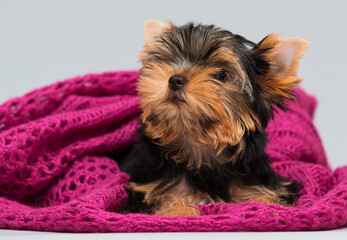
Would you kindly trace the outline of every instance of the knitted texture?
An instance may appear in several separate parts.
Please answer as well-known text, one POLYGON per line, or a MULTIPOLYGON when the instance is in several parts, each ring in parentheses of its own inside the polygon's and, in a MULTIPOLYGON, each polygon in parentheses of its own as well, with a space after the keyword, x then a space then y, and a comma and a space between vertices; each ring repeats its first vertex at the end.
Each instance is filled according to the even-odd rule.
POLYGON ((267 129, 269 143, 266 150, 273 162, 272 167, 276 172, 289 179, 303 183, 303 188, 296 206, 288 207, 253 202, 209 204, 199 206, 202 217, 172 217, 117 213, 118 208, 127 200, 125 185, 130 177, 119 170, 116 161, 108 157, 109 153, 129 147, 136 142, 133 132, 138 126, 137 120, 140 112, 139 104, 135 89, 137 71, 124 71, 88 75, 70 79, 32 91, 22 97, 9 100, 0 106, 0 228, 13 229, 25 229, 49 231, 86 232, 137 232, 160 231, 287 231, 332 229, 347 225, 347 167, 338 168, 333 172, 328 164, 322 144, 312 120, 317 101, 300 89, 296 89, 297 101, 289 104, 288 113, 278 110, 267 129))

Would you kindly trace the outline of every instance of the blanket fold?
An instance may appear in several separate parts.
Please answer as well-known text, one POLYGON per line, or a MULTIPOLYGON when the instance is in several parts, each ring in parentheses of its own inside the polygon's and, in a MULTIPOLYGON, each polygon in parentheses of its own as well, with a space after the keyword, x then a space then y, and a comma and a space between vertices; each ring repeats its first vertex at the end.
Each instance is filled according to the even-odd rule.
POLYGON ((128 175, 120 171, 117 164, 117 155, 111 160, 110 154, 125 150, 137 142, 134 133, 138 125, 138 119, 140 112, 139 104, 135 89, 138 71, 122 71, 87 75, 66 80, 35 90, 21 97, 9 100, 0 106, 0 228, 72 232, 137 232, 160 231, 285 231, 334 229, 347 225, 347 166, 332 171, 328 163, 323 146, 312 120, 317 103, 315 99, 299 88, 295 89, 296 101, 289 103, 289 108, 287 112, 277 109, 274 119, 267 128, 269 143, 266 150, 272 161, 272 166, 276 172, 293 181, 303 182, 301 196, 295 206, 289 207, 252 202, 211 204, 199 206, 202 216, 198 217, 177 217, 155 216, 140 214, 122 214, 117 211, 127 199, 125 185, 129 179, 128 175))

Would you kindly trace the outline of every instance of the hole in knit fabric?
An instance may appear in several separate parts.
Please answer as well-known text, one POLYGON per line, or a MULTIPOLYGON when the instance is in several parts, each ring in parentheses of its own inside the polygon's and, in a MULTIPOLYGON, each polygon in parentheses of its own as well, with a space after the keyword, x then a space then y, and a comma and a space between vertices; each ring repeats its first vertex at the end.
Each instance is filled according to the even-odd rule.
POLYGON ((5 217, 7 220, 12 221, 16 219, 17 218, 13 215, 9 215, 5 217))
POLYGON ((32 136, 34 137, 38 137, 39 133, 40 133, 40 129, 38 128, 34 129, 31 133, 32 136))
POLYGON ((31 185, 27 185, 29 186, 26 186, 26 190, 31 193, 35 191, 35 187, 31 185))
POLYGON ((57 90, 63 87, 65 85, 62 83, 58 83, 55 88, 57 90))
POLYGON ((32 173, 30 169, 28 168, 24 168, 22 172, 23 179, 24 177, 26 179, 31 177, 31 173, 32 173))
POLYGON ((27 139, 26 141, 26 145, 28 148, 32 147, 34 141, 31 139, 27 139))
POLYGON ((88 108, 90 104, 88 103, 90 102, 86 102, 81 104, 77 107, 80 111, 81 110, 88 108))
POLYGON ((15 170, 14 173, 15 178, 20 179, 21 177, 19 170, 15 170))
POLYGON ((115 80, 106 80, 105 83, 105 85, 112 85, 114 81, 115 80))
POLYGON ((68 168, 72 168, 70 167, 72 166, 74 162, 72 161, 68 163, 68 168))
POLYGON ((324 217, 325 213, 321 212, 319 212, 318 211, 317 216, 320 218, 324 217))
POLYGON ((51 163, 48 165, 49 172, 50 171, 51 171, 55 169, 55 164, 51 163))
POLYGON ((96 183, 96 179, 93 177, 89 177, 87 181, 87 184, 92 185, 96 183))
POLYGON ((336 193, 336 195, 337 197, 341 197, 344 193, 346 191, 340 191, 336 193))
POLYGON ((1 167, 0 168, 0 174, 2 175, 6 175, 7 173, 7 169, 3 166, 1 167))
POLYGON ((278 222, 283 225, 287 224, 286 223, 286 222, 287 221, 281 220, 278 222))
POLYGON ((63 128, 68 124, 68 121, 66 120, 62 120, 60 123, 60 127, 63 128))
POLYGON ((11 154, 10 152, 5 152, 3 155, 5 160, 8 161, 10 160, 11 154))
POLYGON ((106 169, 108 167, 105 165, 101 165, 100 168, 102 169, 106 169))
POLYGON ((75 190, 76 189, 76 185, 73 181, 70 185, 69 189, 71 190, 75 190))
POLYGON ((101 173, 98 177, 99 180, 104 180, 106 177, 106 175, 102 174, 101 173))
POLYGON ((258 207, 254 206, 249 209, 252 211, 258 211, 258 207))
POLYGON ((109 218, 108 218, 105 220, 112 222, 119 221, 119 218, 113 217, 109 218))
POLYGON ((70 197, 69 196, 65 196, 63 201, 65 202, 63 203, 67 203, 70 199, 70 197))
POLYGON ((33 218, 31 217, 24 217, 23 219, 24 223, 27 223, 33 220, 33 218))
POLYGON ((79 149, 77 148, 75 148, 71 150, 70 153, 74 153, 78 152, 79 149))
POLYGON ((61 162, 63 165, 67 163, 68 159, 68 157, 66 155, 61 158, 61 162))
POLYGON ((253 214, 249 214, 249 213, 245 215, 244 214, 243 219, 248 219, 254 217, 254 215, 253 214))
POLYGON ((18 128, 17 131, 17 133, 22 133, 26 132, 26 129, 22 128, 18 128))
POLYGON ((13 140, 9 138, 5 138, 5 145, 9 145, 12 141, 13 140))
POLYGON ((82 219, 81 218, 82 221, 91 222, 95 221, 97 219, 87 216, 85 217, 82 219))
POLYGON ((8 190, 8 185, 4 183, 1 185, 0 184, 0 189, 5 190, 5 191, 8 190))
POLYGON ((44 154, 43 153, 42 157, 45 162, 46 162, 50 161, 50 157, 49 159, 48 155, 44 154))
POLYGON ((85 179, 85 175, 84 177, 83 175, 79 177, 79 179, 80 183, 84 183, 85 179))
POLYGON ((38 170, 38 174, 40 178, 44 178, 47 177, 47 173, 45 172, 43 168, 39 168, 38 170))
POLYGON ((91 167, 90 168, 89 166, 88 171, 93 172, 97 169, 93 166, 91 167))
POLYGON ((127 78, 129 78, 131 77, 129 73, 124 73, 123 72, 122 77, 125 78, 127 79, 125 80, 129 80, 127 78))

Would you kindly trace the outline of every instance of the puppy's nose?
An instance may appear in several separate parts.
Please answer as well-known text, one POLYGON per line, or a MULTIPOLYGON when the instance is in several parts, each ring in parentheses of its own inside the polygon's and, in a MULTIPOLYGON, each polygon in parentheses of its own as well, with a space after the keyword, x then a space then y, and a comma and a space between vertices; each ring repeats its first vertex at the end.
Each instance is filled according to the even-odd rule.
POLYGON ((187 78, 181 75, 174 75, 169 78, 169 85, 170 89, 174 90, 175 91, 183 87, 187 82, 187 78))

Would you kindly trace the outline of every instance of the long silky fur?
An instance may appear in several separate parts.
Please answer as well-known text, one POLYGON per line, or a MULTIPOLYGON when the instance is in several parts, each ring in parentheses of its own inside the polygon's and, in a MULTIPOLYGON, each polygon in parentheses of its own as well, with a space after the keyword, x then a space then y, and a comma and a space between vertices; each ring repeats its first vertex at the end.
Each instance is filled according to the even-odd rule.
MULTIPOLYGON (((141 117, 141 127, 137 132, 139 139, 121 165, 121 169, 129 174, 132 182, 146 190, 137 191, 129 187, 129 200, 123 209, 130 212, 154 213, 160 197, 171 191, 180 184, 182 177, 193 192, 206 193, 213 202, 239 202, 231 195, 230 186, 236 186, 242 189, 253 186, 274 190, 280 203, 291 204, 296 200, 299 184, 290 182, 277 174, 271 169, 269 159, 264 150, 267 142, 265 129, 273 114, 273 104, 285 109, 284 99, 290 98, 290 92, 280 93, 269 100, 269 92, 258 79, 268 73, 271 63, 265 56, 272 51, 271 47, 262 45, 266 40, 256 44, 243 37, 210 25, 196 25, 190 23, 181 27, 172 26, 159 36, 154 44, 147 46, 141 56, 143 66, 138 88, 143 113, 141 117), (153 78, 168 77, 178 71, 184 72, 190 79, 210 79, 199 84, 205 87, 205 95, 198 95, 192 104, 192 99, 185 95, 177 96, 182 101, 168 103, 162 99, 165 94, 160 95, 153 84, 153 78), (228 80, 235 79, 230 83, 226 83, 225 90, 233 96, 216 95, 222 84, 214 80, 211 73, 220 69, 226 69, 228 73, 228 80), (210 104, 210 108, 197 107, 200 100, 205 104, 210 104), (182 132, 190 130, 190 136, 182 137, 182 132), (182 114, 183 120, 178 118, 175 114, 182 114), (190 129, 186 125, 195 125, 194 129, 190 129), (229 130, 234 132, 222 133, 229 130), (162 108, 165 113, 159 112, 162 108), (202 100, 206 96, 207 100, 202 100)), ((165 81, 157 86, 165 86, 165 81)))

